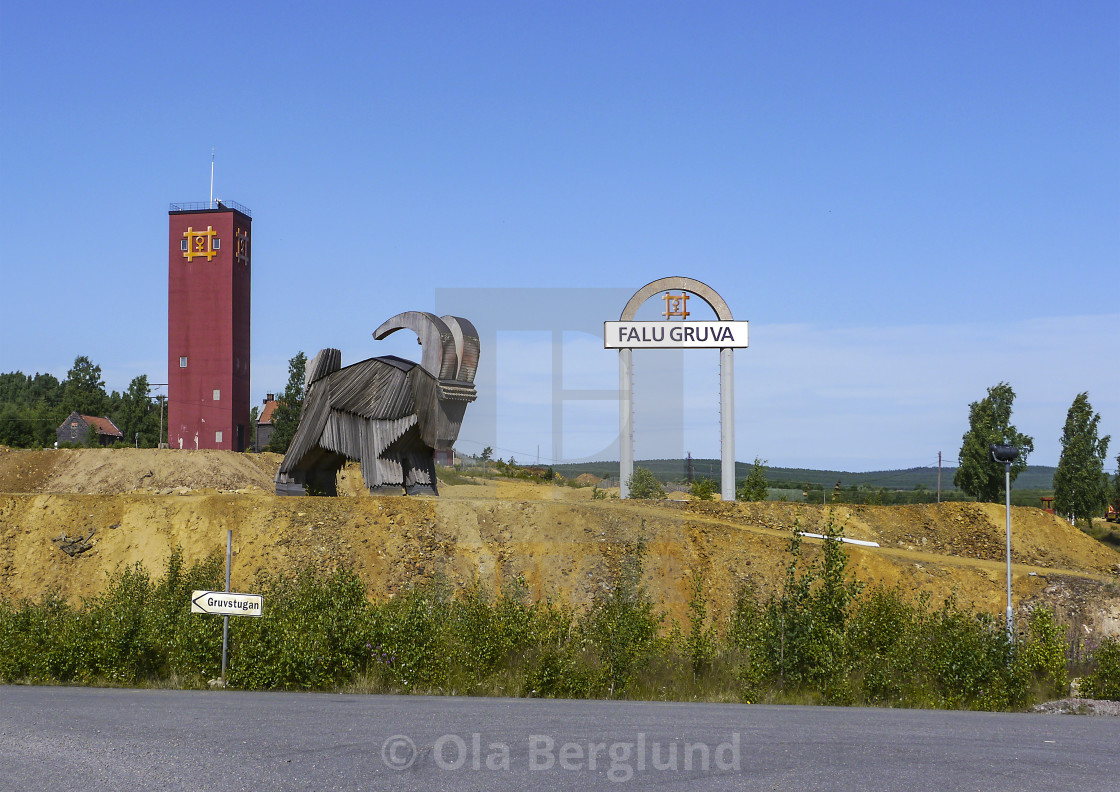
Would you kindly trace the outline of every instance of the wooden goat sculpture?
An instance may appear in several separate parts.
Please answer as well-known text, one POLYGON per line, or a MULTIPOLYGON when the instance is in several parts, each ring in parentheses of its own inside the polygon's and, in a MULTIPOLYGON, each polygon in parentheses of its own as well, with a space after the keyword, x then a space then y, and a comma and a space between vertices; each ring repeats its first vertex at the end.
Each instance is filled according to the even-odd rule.
POLYGON ((393 356, 371 358, 343 368, 338 349, 322 349, 307 366, 302 417, 276 476, 276 493, 282 495, 305 494, 309 491, 337 495, 336 474, 347 459, 359 460, 365 485, 372 494, 438 494, 433 450, 450 448, 457 438, 467 405, 478 397, 473 384, 479 359, 478 332, 467 319, 409 310, 386 321, 372 335, 379 340, 403 328, 415 331, 423 350, 420 364, 393 356))

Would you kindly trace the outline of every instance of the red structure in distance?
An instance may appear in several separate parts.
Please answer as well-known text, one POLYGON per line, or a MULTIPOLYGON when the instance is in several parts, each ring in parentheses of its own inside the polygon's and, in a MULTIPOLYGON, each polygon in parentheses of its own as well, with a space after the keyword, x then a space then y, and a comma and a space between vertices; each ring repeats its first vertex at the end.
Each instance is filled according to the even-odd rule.
POLYGON ((169 212, 168 371, 168 444, 175 449, 217 449, 243 451, 248 447, 250 430, 251 212, 235 202, 217 202, 198 204, 172 204, 169 212))

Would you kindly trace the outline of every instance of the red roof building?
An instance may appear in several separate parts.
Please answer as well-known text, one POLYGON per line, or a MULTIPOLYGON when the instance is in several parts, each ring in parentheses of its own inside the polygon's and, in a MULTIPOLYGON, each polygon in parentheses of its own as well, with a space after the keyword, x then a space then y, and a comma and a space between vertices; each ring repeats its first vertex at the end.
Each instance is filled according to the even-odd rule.
POLYGON ((261 451, 265 449, 270 441, 273 428, 272 420, 273 414, 278 406, 278 402, 275 398, 275 394, 269 393, 264 400, 262 410, 257 420, 256 435, 256 439, 254 450, 261 451))
POLYGON ((73 411, 68 417, 56 430, 57 443, 85 444, 90 431, 94 431, 97 435, 99 445, 111 445, 116 442, 124 440, 123 433, 108 417, 85 416, 73 411))

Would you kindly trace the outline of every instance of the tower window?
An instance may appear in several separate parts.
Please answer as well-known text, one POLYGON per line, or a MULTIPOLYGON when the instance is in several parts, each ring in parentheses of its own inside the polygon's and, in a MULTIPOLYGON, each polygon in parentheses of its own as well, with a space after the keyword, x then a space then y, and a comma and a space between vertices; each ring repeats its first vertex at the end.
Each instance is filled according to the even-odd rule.
POLYGON ((220 401, 220 390, 218 389, 214 389, 213 392, 213 400, 216 401, 220 401))
POLYGON ((223 439, 223 431, 215 431, 215 443, 218 444, 222 443, 223 439))
POLYGON ((184 240, 181 240, 181 250, 183 251, 187 251, 188 249, 188 243, 186 239, 182 239, 184 240))
POLYGON ((187 356, 181 356, 179 360, 179 364, 180 368, 186 368, 188 364, 188 360, 187 356))
POLYGON ((212 250, 216 250, 220 249, 220 245, 221 241, 217 236, 212 239, 212 250))

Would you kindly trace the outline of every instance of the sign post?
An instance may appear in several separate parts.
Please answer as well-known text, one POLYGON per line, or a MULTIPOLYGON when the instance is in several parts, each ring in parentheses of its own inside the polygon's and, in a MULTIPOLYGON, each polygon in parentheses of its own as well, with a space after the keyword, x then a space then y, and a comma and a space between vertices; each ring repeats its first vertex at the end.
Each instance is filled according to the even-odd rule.
MULTIPOLYGON (((221 672, 220 678, 223 689, 226 683, 226 677, 228 649, 228 638, 229 616, 224 614, 223 619, 223 634, 222 649, 221 672)), ((225 577, 225 591, 230 593, 231 573, 232 529, 227 529, 227 547, 225 577)))
POLYGON ((227 542, 225 590, 221 592, 198 590, 192 592, 191 613, 223 615, 223 633, 220 686, 225 687, 227 666, 229 615, 240 615, 260 617, 263 613, 263 596, 254 594, 236 593, 230 592, 230 574, 232 550, 232 530, 227 528, 227 542))

